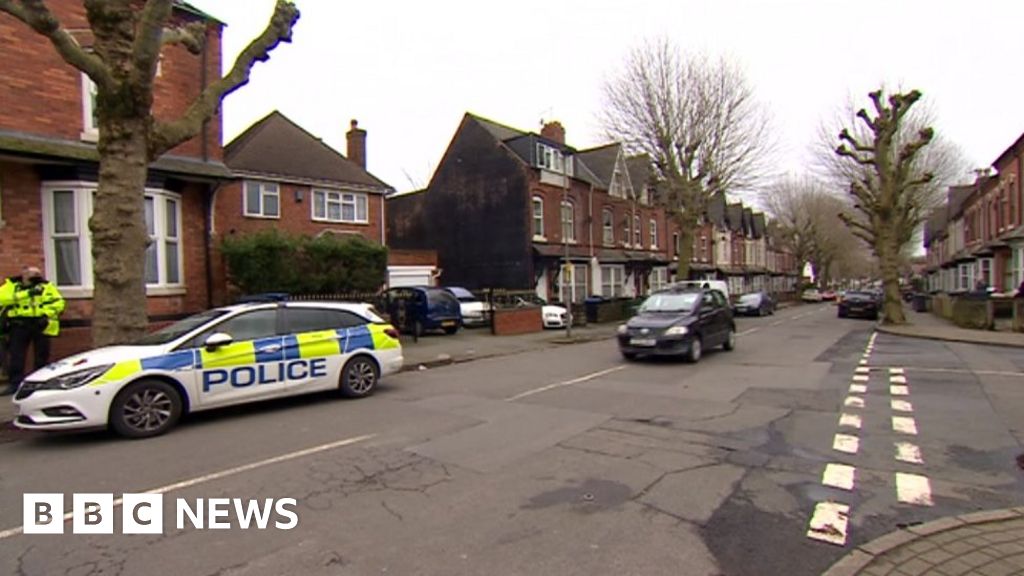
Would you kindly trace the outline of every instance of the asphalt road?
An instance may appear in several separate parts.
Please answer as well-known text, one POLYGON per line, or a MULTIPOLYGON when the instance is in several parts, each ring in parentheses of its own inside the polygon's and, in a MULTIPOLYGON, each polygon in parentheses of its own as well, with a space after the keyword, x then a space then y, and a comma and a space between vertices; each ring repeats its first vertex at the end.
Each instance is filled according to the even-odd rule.
POLYGON ((737 351, 710 353, 697 365, 666 361, 626 363, 611 340, 477 361, 391 377, 374 398, 348 402, 324 395, 194 416, 169 435, 145 441, 124 441, 102 434, 55 436, 23 435, 0 443, 0 573, 22 575, 235 574, 652 575, 817 575, 852 548, 903 525, 975 510, 1022 505, 1021 473, 1016 464, 1024 431, 1024 352, 872 335, 871 322, 836 319, 834 307, 822 305, 781 311, 774 317, 741 320, 737 351), (63 493, 67 510, 74 492, 164 492, 164 535, 45 535, 21 534, 23 493, 63 493), (184 498, 194 510, 198 499, 295 499, 299 526, 289 530, 271 528, 214 530, 176 527, 175 499, 184 498))

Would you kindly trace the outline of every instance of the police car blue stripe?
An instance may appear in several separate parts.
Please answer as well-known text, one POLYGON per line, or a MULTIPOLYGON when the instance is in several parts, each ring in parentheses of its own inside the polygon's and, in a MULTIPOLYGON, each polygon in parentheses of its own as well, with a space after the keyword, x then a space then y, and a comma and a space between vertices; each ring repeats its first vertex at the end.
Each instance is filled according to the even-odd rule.
POLYGON ((255 359, 257 363, 276 362, 284 360, 285 356, 285 352, 281 336, 256 340, 254 343, 254 349, 255 359))
POLYGON ((369 330, 366 326, 361 326, 348 329, 348 337, 345 343, 344 352, 348 353, 360 348, 374 349, 372 336, 369 330))
POLYGON ((301 354, 297 338, 293 335, 284 336, 283 342, 284 346, 283 350, 284 354, 284 359, 289 360, 301 359, 301 354))
POLYGON ((195 353, 190 349, 185 351, 174 352, 165 355, 142 359, 140 363, 143 370, 156 370, 169 371, 192 368, 195 364, 195 353))

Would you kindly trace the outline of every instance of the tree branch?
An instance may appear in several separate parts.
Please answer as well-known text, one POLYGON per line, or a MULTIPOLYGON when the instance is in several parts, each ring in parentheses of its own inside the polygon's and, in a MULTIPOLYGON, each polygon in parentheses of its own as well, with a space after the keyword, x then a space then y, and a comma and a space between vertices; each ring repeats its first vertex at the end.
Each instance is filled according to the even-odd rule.
POLYGON ((133 83, 151 86, 159 58, 163 29, 172 12, 172 0, 147 0, 142 10, 132 46, 133 72, 133 83))
POLYGON ((22 0, 20 4, 12 0, 0 0, 0 11, 9 14, 27 25, 36 32, 48 38, 64 61, 85 73, 100 87, 111 87, 114 81, 109 69, 99 57, 82 48, 69 32, 64 28, 56 17, 46 6, 42 0, 22 0))
POLYGON ((189 52, 196 55, 200 54, 206 41, 206 24, 202 22, 196 21, 183 26, 168 28, 164 27, 162 39, 163 45, 181 45, 186 48, 189 52))
POLYGON ((277 0, 275 11, 266 29, 241 52, 228 74, 208 86, 198 97, 181 117, 171 122, 158 122, 154 124, 149 153, 151 159, 155 159, 167 151, 191 138, 201 130, 203 123, 215 113, 224 97, 248 82, 252 67, 256 61, 267 61, 269 54, 280 42, 290 42, 292 28, 300 16, 299 9, 289 0, 277 0))

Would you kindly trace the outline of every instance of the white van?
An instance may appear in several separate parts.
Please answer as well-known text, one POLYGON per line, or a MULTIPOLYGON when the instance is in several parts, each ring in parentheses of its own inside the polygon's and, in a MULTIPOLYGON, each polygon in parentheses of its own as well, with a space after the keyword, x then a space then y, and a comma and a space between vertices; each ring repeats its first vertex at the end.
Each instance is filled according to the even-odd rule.
POLYGON ((678 281, 669 285, 668 287, 682 287, 686 286, 704 288, 708 288, 720 291, 725 295, 727 301, 731 301, 727 282, 720 280, 697 280, 693 281, 678 281))

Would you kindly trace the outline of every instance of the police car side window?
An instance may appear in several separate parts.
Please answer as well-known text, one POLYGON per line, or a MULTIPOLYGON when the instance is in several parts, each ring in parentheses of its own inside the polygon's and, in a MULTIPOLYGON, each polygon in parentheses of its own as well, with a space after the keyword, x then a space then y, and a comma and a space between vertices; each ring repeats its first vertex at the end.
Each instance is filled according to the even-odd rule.
POLYGON ((353 313, 342 310, 314 308, 287 308, 285 312, 286 324, 288 333, 299 333, 326 330, 334 330, 342 328, 349 328, 366 324, 366 320, 353 313))
POLYGON ((232 336, 235 342, 246 341, 273 336, 278 333, 277 324, 277 309, 266 309, 247 312, 239 315, 220 323, 198 335, 192 342, 193 347, 202 347, 209 336, 214 333, 226 333, 232 336))

